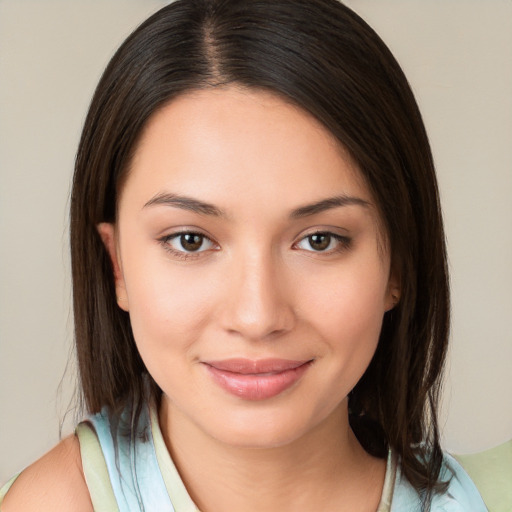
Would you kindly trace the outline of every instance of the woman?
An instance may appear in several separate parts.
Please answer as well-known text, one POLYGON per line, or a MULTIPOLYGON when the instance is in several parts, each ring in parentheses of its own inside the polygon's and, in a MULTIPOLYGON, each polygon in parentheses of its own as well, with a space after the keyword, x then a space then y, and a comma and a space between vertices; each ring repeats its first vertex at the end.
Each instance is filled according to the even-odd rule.
POLYGON ((89 416, 76 433, 22 473, 7 493, 1 510, 213 510, 337 510, 486 510, 475 487, 455 461, 441 452, 436 417, 439 383, 446 351, 449 318, 448 291, 444 238, 432 157, 419 111, 401 69, 377 35, 357 16, 335 0, 182 0, 169 5, 146 21, 125 42, 107 67, 91 104, 78 151, 71 205, 71 233, 76 340, 83 397, 89 416))

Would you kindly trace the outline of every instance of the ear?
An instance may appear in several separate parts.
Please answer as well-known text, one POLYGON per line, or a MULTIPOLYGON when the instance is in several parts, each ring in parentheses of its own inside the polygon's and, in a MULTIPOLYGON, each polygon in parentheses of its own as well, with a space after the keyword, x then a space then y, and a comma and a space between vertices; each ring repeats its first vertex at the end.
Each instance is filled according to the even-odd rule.
POLYGON ((385 304, 386 312, 387 312, 395 308, 398 303, 399 303, 401 295, 401 281, 398 272, 391 270, 386 295, 385 304))
POLYGON ((115 228, 115 224, 103 222, 97 225, 97 229, 109 255, 111 260, 114 277, 118 306, 125 311, 129 311, 129 306, 125 283, 119 253, 115 228))

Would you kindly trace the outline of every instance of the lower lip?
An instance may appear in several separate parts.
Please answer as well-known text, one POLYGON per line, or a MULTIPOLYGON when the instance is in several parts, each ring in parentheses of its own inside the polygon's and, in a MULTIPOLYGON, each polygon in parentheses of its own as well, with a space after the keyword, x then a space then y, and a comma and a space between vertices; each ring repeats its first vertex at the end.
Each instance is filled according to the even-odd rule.
POLYGON ((311 364, 311 360, 296 368, 274 373, 250 374, 242 374, 219 369, 209 365, 205 366, 216 383, 222 388, 233 395, 248 400, 265 400, 277 396, 295 384, 307 370, 311 364))

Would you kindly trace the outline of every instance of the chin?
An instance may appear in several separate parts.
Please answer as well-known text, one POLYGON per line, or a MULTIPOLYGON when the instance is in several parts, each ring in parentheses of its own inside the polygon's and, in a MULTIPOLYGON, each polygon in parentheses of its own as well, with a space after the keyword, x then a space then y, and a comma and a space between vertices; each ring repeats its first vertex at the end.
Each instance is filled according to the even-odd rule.
POLYGON ((261 429, 253 430, 246 429, 243 431, 232 431, 227 434, 223 433, 215 436, 217 440, 223 444, 231 446, 235 448, 260 450, 280 448, 289 445, 293 443, 302 437, 302 433, 292 432, 288 430, 278 429, 261 429))
POLYGON ((227 415, 222 418, 222 423, 213 422, 209 424, 210 435, 223 444, 239 448, 256 449, 266 449, 279 448, 292 444, 318 428, 318 419, 314 422, 309 416, 297 416, 297 411, 293 411, 292 414, 286 414, 286 411, 259 411, 259 414, 238 414, 231 416, 227 415))

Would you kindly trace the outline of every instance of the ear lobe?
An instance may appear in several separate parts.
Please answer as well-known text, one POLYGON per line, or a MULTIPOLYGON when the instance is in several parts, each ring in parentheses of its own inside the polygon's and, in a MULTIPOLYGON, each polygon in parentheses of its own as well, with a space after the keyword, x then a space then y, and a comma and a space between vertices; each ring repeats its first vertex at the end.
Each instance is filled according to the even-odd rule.
POLYGON ((386 299, 386 312, 391 310, 395 308, 398 303, 399 303, 401 295, 401 287, 400 280, 397 276, 396 272, 392 272, 388 284, 388 289, 386 299))
POLYGON ((109 255, 111 261, 114 277, 118 306, 125 311, 129 311, 126 289, 120 261, 114 224, 105 222, 97 225, 98 232, 109 255))

